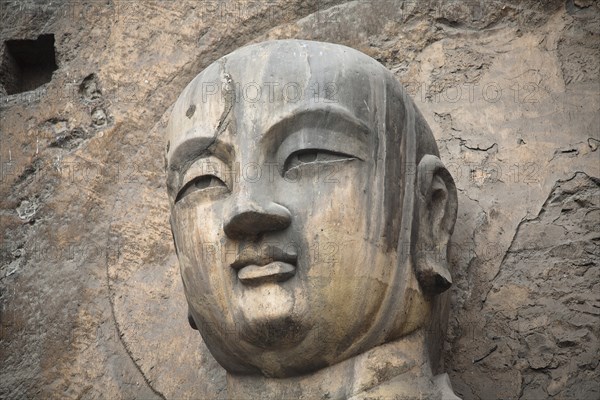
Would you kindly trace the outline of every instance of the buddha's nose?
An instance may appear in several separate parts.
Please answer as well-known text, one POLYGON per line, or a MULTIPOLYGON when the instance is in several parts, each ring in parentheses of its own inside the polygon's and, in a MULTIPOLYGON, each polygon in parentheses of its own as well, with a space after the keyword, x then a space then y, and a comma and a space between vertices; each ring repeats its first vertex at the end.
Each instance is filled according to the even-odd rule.
POLYGON ((291 214, 287 208, 274 202, 266 202, 266 204, 250 201, 245 201, 235 205, 229 216, 225 218, 224 229, 225 234, 230 238, 236 240, 252 240, 263 233, 284 230, 291 224, 291 214))

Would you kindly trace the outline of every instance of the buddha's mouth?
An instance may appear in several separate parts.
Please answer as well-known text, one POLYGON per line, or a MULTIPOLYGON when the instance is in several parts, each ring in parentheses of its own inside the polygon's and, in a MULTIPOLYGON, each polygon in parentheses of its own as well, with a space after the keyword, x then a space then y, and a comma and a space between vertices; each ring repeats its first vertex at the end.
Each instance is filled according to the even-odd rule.
POLYGON ((230 267, 237 271, 237 277, 243 284, 251 286, 259 285, 265 283, 283 282, 293 277, 296 273, 297 255, 295 252, 285 251, 275 246, 268 246, 263 251, 256 253, 240 252, 230 267))
POLYGON ((297 268, 291 264, 279 261, 275 261, 263 266, 253 265, 248 265, 240 269, 237 274, 239 280, 243 283, 249 285, 257 285, 270 282, 282 282, 287 280, 294 276, 297 268))

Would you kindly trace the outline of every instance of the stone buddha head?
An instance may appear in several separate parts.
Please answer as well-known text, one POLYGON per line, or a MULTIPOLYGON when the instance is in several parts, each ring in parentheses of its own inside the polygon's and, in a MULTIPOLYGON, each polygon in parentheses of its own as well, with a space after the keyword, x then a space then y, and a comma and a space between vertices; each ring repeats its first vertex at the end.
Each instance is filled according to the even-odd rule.
POLYGON ((229 373, 284 378, 306 374, 339 363, 378 346, 434 326, 440 317, 439 295, 452 285, 445 255, 456 217, 457 197, 453 180, 441 161, 430 128, 390 71, 368 56, 345 46, 309 41, 287 40, 265 42, 241 48, 211 64, 186 87, 174 106, 167 130, 166 162, 172 229, 192 327, 198 329, 213 356, 229 373))

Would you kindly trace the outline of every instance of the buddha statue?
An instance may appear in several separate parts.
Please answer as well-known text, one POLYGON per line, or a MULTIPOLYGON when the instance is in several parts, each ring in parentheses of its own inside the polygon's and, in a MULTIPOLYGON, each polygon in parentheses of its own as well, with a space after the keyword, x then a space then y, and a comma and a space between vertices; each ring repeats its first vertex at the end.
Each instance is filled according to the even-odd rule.
POLYGON ((172 230, 192 327, 198 330, 214 358, 227 372, 227 397, 238 399, 322 398, 327 399, 407 398, 455 399, 446 374, 437 374, 447 310, 445 293, 452 282, 445 255, 457 216, 457 196, 454 181, 440 159, 435 141, 428 124, 390 71, 363 53, 341 45, 301 40, 282 40, 254 44, 239 49, 211 64, 186 87, 174 105, 167 129, 166 164, 172 230))

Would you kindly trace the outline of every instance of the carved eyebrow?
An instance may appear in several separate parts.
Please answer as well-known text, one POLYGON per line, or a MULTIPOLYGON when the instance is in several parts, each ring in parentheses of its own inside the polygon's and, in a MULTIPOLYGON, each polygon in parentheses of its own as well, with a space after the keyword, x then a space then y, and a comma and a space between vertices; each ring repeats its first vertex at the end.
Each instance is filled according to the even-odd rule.
POLYGON ((326 106, 310 107, 302 107, 293 111, 270 126, 262 137, 261 142, 275 143, 276 144, 281 143, 285 137, 303 128, 317 128, 334 130, 350 134, 357 135, 359 139, 365 139, 365 136, 372 135, 372 130, 367 123, 354 115, 345 108, 339 105, 331 104, 326 106))

